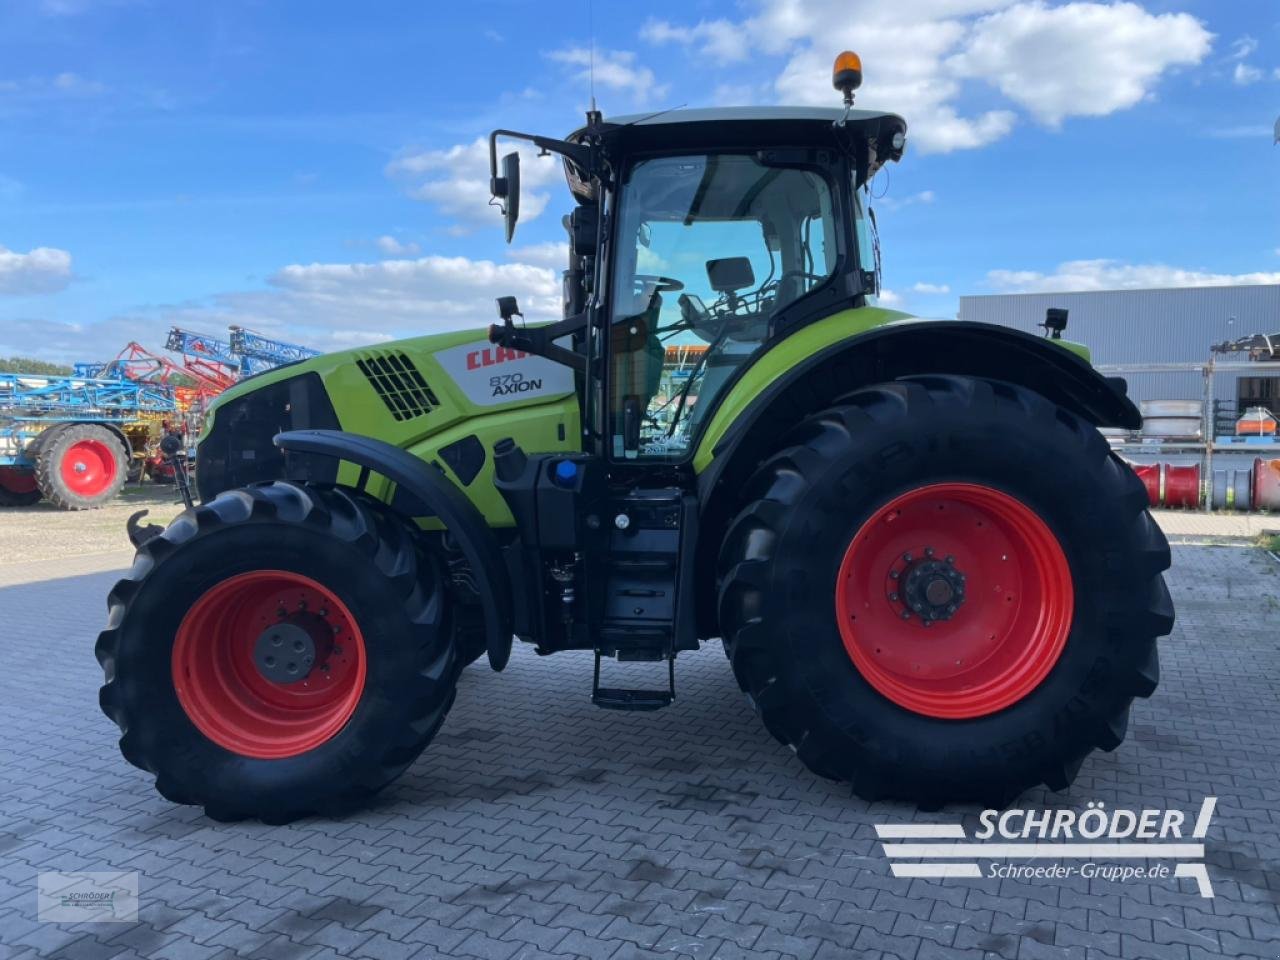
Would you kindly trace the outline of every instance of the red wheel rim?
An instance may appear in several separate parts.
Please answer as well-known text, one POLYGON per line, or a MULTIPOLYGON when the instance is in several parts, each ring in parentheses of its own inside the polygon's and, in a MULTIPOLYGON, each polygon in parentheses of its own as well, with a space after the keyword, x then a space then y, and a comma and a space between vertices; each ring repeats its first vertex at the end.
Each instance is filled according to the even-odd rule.
POLYGON ((896 704, 927 717, 966 719, 992 714, 1022 700, 1044 680, 1062 653, 1072 623, 1074 596, 1070 569, 1058 540, 1040 517, 1021 501, 995 488, 969 483, 938 483, 910 490, 881 507, 855 533, 836 576, 836 611, 843 644, 858 671, 875 689, 896 704))
POLYGON ((13 467, 0 467, 0 487, 13 494, 25 494, 37 491, 37 485, 34 472, 13 467))
POLYGON ((95 497, 109 489, 116 476, 117 464, 113 451, 106 440, 84 439, 76 442, 67 448, 62 458, 59 469, 63 483, 71 492, 84 497, 95 497))
POLYGON ((304 575, 278 570, 260 570, 234 576, 207 590, 189 610, 178 627, 171 658, 173 684, 179 701, 189 718, 206 737, 229 751, 253 758, 276 759, 306 753, 334 737, 350 719, 364 691, 366 659, 363 637, 350 611, 333 592, 304 575), (279 672, 295 662, 291 683, 269 678, 263 671, 264 653, 277 660, 272 666, 279 672), (291 648, 296 641, 302 652, 291 648))

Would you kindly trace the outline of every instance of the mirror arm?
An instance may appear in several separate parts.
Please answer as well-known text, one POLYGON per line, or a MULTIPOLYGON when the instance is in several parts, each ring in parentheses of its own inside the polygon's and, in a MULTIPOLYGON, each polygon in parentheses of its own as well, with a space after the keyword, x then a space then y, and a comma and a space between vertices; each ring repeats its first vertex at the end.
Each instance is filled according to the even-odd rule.
POLYGON ((498 129, 491 132, 489 142, 491 182, 498 179, 497 139, 501 136, 524 140, 538 147, 541 151, 555 153, 567 158, 585 170, 591 171, 593 167, 593 152, 589 147, 543 136, 504 129, 498 129))
POLYGON ((504 324, 492 324, 489 329, 490 343, 544 357, 580 372, 586 371, 586 358, 582 355, 558 345, 554 341, 568 335, 578 333, 586 328, 588 321, 587 311, 544 326, 516 328, 508 317, 504 324))

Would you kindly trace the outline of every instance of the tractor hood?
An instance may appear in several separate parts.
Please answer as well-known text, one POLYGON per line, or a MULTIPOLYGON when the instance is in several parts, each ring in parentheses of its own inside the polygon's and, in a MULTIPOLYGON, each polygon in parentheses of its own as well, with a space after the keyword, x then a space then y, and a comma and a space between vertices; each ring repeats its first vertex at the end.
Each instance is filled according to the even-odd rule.
MULTIPOLYGON (((384 440, 408 450, 493 412, 509 417, 515 412, 572 398, 576 416, 575 382, 571 370, 546 359, 488 343, 487 331, 479 329, 410 338, 326 354, 283 366, 245 380, 223 393, 207 415, 198 450, 198 486, 202 499, 244 483, 286 475, 283 454, 271 444, 278 432, 302 429, 339 429, 384 440)), ((332 465, 313 464, 300 475, 291 461, 288 477, 332 481, 332 465)))

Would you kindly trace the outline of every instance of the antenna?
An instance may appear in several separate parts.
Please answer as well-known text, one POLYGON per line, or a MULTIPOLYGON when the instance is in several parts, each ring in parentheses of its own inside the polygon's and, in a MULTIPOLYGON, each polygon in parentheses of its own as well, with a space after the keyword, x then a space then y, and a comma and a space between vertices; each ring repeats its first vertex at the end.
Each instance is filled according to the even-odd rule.
POLYGON ((594 55, 595 51, 593 17, 593 0, 587 0, 588 10, 589 42, 589 79, 590 113, 595 114, 597 110, 594 88, 594 55))

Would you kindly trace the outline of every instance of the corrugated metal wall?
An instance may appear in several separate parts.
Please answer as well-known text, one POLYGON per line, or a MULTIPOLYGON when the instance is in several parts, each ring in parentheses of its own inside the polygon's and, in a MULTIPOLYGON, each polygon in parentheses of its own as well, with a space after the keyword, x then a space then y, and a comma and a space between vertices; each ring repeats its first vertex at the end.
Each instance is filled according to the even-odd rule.
MULTIPOLYGON (((1047 307, 1061 307, 1071 312, 1065 337, 1088 344, 1095 364, 1202 362, 1208 359, 1210 344, 1258 333, 1280 333, 1280 284, 1165 289, 978 296, 960 297, 960 319, 1000 324, 1039 334, 1047 307)), ((1199 374, 1161 373, 1126 375, 1134 399, 1199 398, 1204 388, 1199 374)), ((1221 373, 1217 379, 1218 399, 1235 400, 1234 378, 1221 373)), ((1245 360, 1241 353, 1229 359, 1245 360)))

